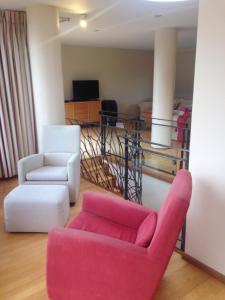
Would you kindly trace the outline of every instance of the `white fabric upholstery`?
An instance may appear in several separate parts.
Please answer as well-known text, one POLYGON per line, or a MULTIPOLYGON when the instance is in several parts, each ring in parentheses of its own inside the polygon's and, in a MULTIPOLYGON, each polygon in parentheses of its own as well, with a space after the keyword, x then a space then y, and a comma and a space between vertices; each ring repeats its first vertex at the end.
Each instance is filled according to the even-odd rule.
POLYGON ((47 125, 49 126, 44 126, 44 130, 42 131, 42 135, 40 145, 40 153, 59 153, 57 152, 64 153, 79 153, 80 149, 80 127, 78 126, 52 125, 47 125))
POLYGON ((71 157, 73 153, 45 153, 44 156, 44 165, 47 166, 66 166, 69 159, 71 157))
POLYGON ((80 126, 52 125, 44 127, 43 134, 40 148, 44 151, 39 154, 29 156, 22 159, 18 162, 18 172, 19 184, 32 185, 38 182, 41 184, 58 184, 67 185, 69 189, 70 201, 72 203, 76 202, 79 196, 80 180, 80 126), (66 167, 66 171, 61 168, 66 167), (58 169, 54 169, 54 167, 58 167, 58 169))
POLYGON ((42 154, 34 154, 36 155, 31 155, 21 159, 21 160, 18 161, 18 178, 19 184, 21 184, 26 181, 26 174, 32 170, 42 167, 44 162, 44 155, 42 154))
POLYGON ((33 185, 31 186, 36 185, 63 185, 68 187, 69 189, 69 185, 68 181, 25 181, 23 185, 33 185))
POLYGON ((66 186, 58 185, 46 185, 42 186, 38 185, 20 185, 13 190, 5 197, 4 204, 4 218, 6 231, 13 232, 48 232, 52 227, 61 226, 63 227, 68 219, 69 213, 69 198, 68 189, 66 186))
POLYGON ((34 170, 27 173, 26 174, 26 180, 31 181, 41 181, 39 180, 48 181, 56 181, 56 180, 60 181, 64 181, 68 180, 68 176, 67 167, 58 166, 60 167, 52 166, 45 166, 34 170))
POLYGON ((72 196, 72 199, 78 199, 79 197, 79 188, 76 187, 80 187, 80 154, 78 153, 79 154, 74 154, 68 161, 67 165, 68 173, 68 181, 69 191, 72 196))

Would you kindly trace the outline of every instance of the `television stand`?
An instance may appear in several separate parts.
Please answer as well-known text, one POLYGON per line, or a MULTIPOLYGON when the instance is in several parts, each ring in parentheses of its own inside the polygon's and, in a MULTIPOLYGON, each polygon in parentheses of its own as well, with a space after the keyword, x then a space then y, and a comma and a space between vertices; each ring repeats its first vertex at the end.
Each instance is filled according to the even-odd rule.
POLYGON ((96 122, 100 123, 100 116, 99 112, 101 111, 101 101, 98 99, 92 99, 94 100, 86 101, 81 101, 65 102, 65 118, 68 119, 73 119, 82 122, 96 122))

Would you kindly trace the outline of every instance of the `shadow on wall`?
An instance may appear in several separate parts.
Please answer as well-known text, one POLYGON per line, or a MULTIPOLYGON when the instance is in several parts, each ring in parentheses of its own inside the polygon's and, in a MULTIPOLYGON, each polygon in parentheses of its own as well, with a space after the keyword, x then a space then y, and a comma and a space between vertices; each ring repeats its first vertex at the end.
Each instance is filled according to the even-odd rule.
POLYGON ((166 198, 170 188, 171 184, 153 177, 143 174, 142 177, 142 200, 143 206, 148 207, 146 208, 151 208, 157 211, 159 210, 162 204, 166 198))

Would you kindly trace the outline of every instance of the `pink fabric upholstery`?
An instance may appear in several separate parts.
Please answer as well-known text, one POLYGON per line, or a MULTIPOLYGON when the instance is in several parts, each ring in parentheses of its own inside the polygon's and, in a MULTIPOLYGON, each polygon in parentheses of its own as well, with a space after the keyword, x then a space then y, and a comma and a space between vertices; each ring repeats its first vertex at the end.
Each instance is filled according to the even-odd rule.
POLYGON ((147 209, 135 203, 129 201, 125 201, 121 198, 104 194, 89 192, 84 193, 83 206, 83 210, 91 213, 105 218, 115 222, 132 228, 137 229, 139 226, 149 213, 149 209, 147 209))
POLYGON ((137 233, 137 237, 135 243, 136 245, 144 247, 148 247, 153 237, 155 231, 157 220, 157 215, 155 212, 151 211, 147 217, 144 220, 139 227, 137 233))
POLYGON ((90 213, 83 211, 69 224, 70 229, 71 228, 78 229, 96 233, 108 236, 133 243, 135 242, 137 234, 137 231, 134 229, 118 223, 116 223, 103 217, 100 217, 90 213))
MULTIPOLYGON (((191 176, 189 172, 183 170, 178 173, 172 185, 170 192, 157 217, 157 223, 153 238, 148 248, 143 247, 101 233, 95 233, 80 229, 74 229, 72 225, 82 227, 82 221, 91 227, 90 221, 84 220, 85 216, 95 215, 94 223, 98 217, 102 218, 106 221, 114 223, 131 228, 140 234, 140 241, 142 236, 142 225, 145 232, 148 221, 148 216, 152 211, 129 202, 94 193, 86 193, 83 208, 78 221, 72 221, 69 228, 56 228, 49 233, 47 263, 47 283, 49 298, 55 300, 149 300, 153 297, 170 259, 187 212, 191 195, 191 176)), ((101 226, 109 226, 101 223, 101 226)), ((113 231, 110 227, 109 232, 113 231)))

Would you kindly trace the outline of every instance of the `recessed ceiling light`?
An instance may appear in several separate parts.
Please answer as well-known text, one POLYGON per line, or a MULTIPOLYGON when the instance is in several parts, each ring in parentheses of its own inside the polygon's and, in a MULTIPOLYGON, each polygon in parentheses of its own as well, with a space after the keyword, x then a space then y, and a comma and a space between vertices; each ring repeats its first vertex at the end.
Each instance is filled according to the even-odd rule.
POLYGON ((85 28, 87 27, 87 22, 86 18, 87 20, 87 15, 85 14, 81 16, 80 23, 80 27, 85 28))
POLYGON ((188 0, 146 0, 144 1, 155 2, 179 2, 190 1, 188 0))

